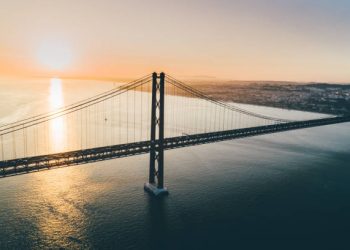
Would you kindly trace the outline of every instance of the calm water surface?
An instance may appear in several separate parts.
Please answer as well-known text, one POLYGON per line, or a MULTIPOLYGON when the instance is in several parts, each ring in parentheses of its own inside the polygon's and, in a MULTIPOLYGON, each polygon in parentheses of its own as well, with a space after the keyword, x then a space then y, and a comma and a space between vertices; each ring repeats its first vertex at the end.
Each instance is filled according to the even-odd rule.
MULTIPOLYGON (((145 155, 53 170, 9 178, 0 179, 0 249, 83 249, 294 249, 349 249, 350 219, 350 124, 342 124, 243 139, 168 151, 165 155, 165 182, 170 191, 170 196, 158 200, 154 199, 143 191, 143 184, 147 179, 149 157, 145 155)), ((15 120, 31 113, 45 112, 50 101, 50 84, 43 82, 32 85, 3 83, 1 87, 1 108, 2 123, 15 120)), ((82 82, 64 82, 61 93, 66 104, 111 88, 111 83, 82 82)), ((269 109, 247 105, 248 109, 286 117, 302 118, 320 116, 315 114, 269 109)))

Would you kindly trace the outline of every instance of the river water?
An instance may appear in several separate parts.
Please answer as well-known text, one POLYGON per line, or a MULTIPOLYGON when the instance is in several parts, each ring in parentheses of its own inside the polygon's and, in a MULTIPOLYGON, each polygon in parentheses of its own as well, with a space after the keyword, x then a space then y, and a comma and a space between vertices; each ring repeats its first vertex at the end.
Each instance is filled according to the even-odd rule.
MULTIPOLYGON (((165 155, 165 183, 171 193, 162 199, 154 199, 144 192, 143 183, 147 180, 149 155, 144 155, 52 170, 8 178, 0 179, 0 249, 206 249, 349 249, 350 221, 350 124, 334 125, 242 139, 167 151, 165 155)), ((37 81, 1 79, 0 118, 3 123, 15 120, 29 114, 46 112, 50 98, 50 82, 45 80, 37 81)), ((66 104, 112 88, 112 83, 99 84, 93 81, 76 81, 63 81, 61 92, 66 104)), ((321 115, 245 105, 240 105, 250 110, 290 118, 313 118, 321 115)))

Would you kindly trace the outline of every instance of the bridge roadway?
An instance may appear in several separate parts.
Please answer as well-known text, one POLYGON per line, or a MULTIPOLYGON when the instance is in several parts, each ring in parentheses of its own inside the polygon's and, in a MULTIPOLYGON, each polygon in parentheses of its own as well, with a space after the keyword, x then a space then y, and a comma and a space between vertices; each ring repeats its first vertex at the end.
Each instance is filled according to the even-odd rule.
MULTIPOLYGON (((22 158, 0 161, 0 177, 4 177, 33 172, 45 169, 50 169, 60 167, 69 166, 100 161, 111 159, 131 156, 141 154, 149 153, 151 141, 142 141, 140 142, 101 147, 67 152, 22 158)), ((293 122, 273 125, 262 126, 224 131, 174 137, 164 139, 164 148, 166 150, 184 147, 215 142, 235 139, 273 133, 306 128, 328 125, 347 122, 350 122, 350 116, 344 117, 335 117, 293 122)))

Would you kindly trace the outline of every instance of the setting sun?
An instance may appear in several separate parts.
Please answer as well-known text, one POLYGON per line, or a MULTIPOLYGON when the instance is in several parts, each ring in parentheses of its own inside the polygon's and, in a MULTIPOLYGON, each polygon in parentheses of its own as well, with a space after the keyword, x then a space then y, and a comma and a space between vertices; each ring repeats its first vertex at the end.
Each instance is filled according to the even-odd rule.
POLYGON ((41 67, 45 67, 49 70, 65 70, 72 62, 72 53, 68 45, 62 42, 54 41, 52 42, 46 42, 41 44, 38 50, 38 57, 39 63, 43 66, 41 67))

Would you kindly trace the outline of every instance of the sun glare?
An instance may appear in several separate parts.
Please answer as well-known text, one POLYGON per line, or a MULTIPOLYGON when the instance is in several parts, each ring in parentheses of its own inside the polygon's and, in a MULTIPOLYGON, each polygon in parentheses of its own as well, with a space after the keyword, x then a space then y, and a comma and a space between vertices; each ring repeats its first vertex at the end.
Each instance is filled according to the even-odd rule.
POLYGON ((42 44, 41 44, 38 50, 38 59, 40 63, 41 64, 51 70, 63 70, 65 69, 71 64, 72 60, 72 53, 68 45, 64 43, 56 42, 47 42, 42 44))

